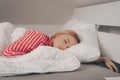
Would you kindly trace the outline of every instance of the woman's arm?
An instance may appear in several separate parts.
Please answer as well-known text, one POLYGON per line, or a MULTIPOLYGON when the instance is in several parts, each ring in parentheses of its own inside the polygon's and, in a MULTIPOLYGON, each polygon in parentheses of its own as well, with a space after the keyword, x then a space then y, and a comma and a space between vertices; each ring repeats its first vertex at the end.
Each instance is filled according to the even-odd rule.
POLYGON ((95 62, 99 62, 104 61, 106 66, 111 70, 117 72, 118 72, 118 69, 115 65, 109 58, 105 57, 101 57, 95 62))

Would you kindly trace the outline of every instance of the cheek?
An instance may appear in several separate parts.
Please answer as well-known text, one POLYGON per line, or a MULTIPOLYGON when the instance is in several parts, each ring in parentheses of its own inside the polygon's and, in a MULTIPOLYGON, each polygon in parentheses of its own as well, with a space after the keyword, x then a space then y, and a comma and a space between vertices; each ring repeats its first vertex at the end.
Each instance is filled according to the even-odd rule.
POLYGON ((74 40, 73 45, 76 45, 77 43, 77 41, 75 41, 74 40))
POLYGON ((78 44, 77 43, 77 42, 74 38, 71 42, 71 46, 78 44))
POLYGON ((62 42, 58 39, 57 39, 53 41, 53 47, 59 47, 61 43, 62 42))

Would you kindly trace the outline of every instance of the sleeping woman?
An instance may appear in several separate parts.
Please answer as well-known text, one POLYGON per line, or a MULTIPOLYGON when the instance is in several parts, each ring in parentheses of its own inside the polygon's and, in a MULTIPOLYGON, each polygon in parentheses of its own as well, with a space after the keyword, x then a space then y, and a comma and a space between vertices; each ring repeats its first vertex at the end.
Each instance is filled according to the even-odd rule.
MULTIPOLYGON (((44 33, 40 32, 36 30, 27 30, 25 34, 17 40, 16 41, 9 44, 5 50, 3 50, 2 56, 10 58, 11 57, 16 57, 21 56, 27 54, 35 49, 39 46, 49 46, 61 49, 62 50, 64 50, 70 47, 79 43, 80 41, 79 37, 76 32, 75 32, 71 30, 67 30, 59 32, 50 37, 44 33)), ((106 57, 101 57, 96 61, 94 61, 105 66, 111 70, 112 70, 116 72, 120 72, 120 65, 111 61, 111 60, 106 57)))

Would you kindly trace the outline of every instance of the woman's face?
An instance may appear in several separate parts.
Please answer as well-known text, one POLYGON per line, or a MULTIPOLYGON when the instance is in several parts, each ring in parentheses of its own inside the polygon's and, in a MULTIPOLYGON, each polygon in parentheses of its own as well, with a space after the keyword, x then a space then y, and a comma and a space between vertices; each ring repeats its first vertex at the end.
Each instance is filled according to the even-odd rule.
POLYGON ((53 46, 54 47, 58 48, 62 50, 66 50, 65 49, 70 47, 78 43, 77 42, 77 41, 73 36, 66 34, 62 35, 60 35, 55 38, 52 40, 53 46))

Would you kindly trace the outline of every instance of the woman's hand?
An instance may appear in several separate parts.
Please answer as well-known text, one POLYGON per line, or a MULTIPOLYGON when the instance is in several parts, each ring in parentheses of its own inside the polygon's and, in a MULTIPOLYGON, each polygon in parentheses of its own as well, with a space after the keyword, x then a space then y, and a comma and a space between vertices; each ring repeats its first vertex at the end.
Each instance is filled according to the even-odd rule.
POLYGON ((118 72, 118 69, 115 65, 109 58, 105 57, 104 56, 104 60, 106 65, 109 69, 113 71, 118 72))
POLYGON ((95 62, 99 62, 104 61, 106 66, 111 70, 117 72, 118 72, 118 68, 116 66, 109 58, 105 57, 99 57, 99 59, 95 62))

